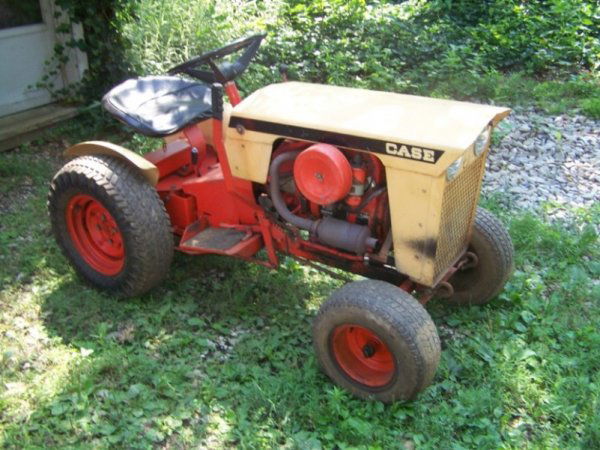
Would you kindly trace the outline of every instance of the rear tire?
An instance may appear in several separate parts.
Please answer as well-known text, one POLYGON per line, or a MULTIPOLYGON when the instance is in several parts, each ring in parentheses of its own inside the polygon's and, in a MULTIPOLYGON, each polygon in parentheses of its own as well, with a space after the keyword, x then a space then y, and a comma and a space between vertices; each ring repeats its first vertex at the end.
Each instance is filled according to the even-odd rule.
POLYGON ((323 305, 313 324, 313 340, 318 361, 325 372, 334 382, 360 398, 379 400, 383 402, 412 399, 431 383, 438 365, 441 351, 439 338, 434 323, 425 309, 410 294, 388 283, 374 280, 366 280, 349 283, 333 293, 323 305))
POLYGON ((55 176, 51 183, 48 199, 48 206, 53 232, 59 246, 81 276, 96 286, 122 296, 134 296, 144 293, 158 284, 168 271, 173 255, 173 240, 168 217, 163 204, 154 188, 133 168, 123 161, 104 155, 79 157, 67 163, 55 176))
POLYGON ((478 261, 475 267, 457 271, 449 280, 454 289, 454 294, 449 298, 443 300, 456 305, 479 305, 486 304, 499 294, 514 270, 513 261, 513 245, 509 234, 501 222, 490 212, 482 208, 477 208, 472 238, 468 250, 476 254, 478 261))

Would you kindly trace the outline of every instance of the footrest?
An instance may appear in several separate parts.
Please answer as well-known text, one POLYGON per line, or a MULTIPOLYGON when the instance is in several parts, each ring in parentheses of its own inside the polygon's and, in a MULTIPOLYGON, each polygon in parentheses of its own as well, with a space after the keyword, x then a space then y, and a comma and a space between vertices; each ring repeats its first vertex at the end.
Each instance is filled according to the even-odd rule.
POLYGON ((209 227, 190 237, 180 244, 179 249, 189 253, 213 253, 234 256, 248 257, 256 253, 262 247, 262 237, 258 234, 254 234, 229 228, 219 228, 209 227))
POLYGON ((225 250, 232 247, 243 240, 247 233, 233 229, 219 228, 215 228, 209 227, 190 238, 181 245, 187 247, 210 248, 220 250, 225 250))

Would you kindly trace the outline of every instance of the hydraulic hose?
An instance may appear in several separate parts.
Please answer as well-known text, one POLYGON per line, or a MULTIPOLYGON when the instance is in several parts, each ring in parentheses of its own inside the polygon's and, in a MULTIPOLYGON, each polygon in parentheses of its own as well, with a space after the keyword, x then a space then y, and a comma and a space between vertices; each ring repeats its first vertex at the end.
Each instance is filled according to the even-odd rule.
POLYGON ((349 213, 357 214, 361 212, 368 204, 378 196, 386 192, 386 187, 378 187, 380 188, 375 188, 367 193, 361 203, 357 207, 349 209, 348 210, 349 213))
POLYGON ((312 220, 300 217, 293 214, 288 208, 282 196, 280 188, 279 168, 284 163, 295 159, 301 151, 289 151, 281 154, 274 158, 269 171, 270 179, 269 192, 275 208, 284 220, 302 229, 308 230, 313 234, 316 230, 317 222, 312 220))

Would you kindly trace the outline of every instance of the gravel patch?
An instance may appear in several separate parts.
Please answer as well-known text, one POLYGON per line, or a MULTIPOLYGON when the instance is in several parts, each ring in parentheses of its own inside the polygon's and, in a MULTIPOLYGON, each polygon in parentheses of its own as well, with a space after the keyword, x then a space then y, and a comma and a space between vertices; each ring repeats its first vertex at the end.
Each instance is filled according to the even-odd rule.
POLYGON ((549 219, 571 221, 574 217, 574 209, 581 207, 589 207, 593 204, 600 202, 600 121, 581 116, 550 116, 541 114, 533 110, 519 110, 513 112, 498 128, 487 163, 487 169, 483 184, 483 195, 500 193, 500 202, 506 202, 507 207, 540 212, 543 206, 549 219))

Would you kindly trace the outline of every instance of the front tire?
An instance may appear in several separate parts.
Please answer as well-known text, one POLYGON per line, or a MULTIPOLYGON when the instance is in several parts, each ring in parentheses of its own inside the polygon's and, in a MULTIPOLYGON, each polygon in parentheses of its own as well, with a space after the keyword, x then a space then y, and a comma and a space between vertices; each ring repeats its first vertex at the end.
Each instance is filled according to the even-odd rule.
POLYGON ((122 296, 134 296, 144 293, 158 284, 167 272, 173 256, 173 239, 170 229, 170 223, 163 204, 156 191, 138 172, 123 161, 104 155, 79 157, 67 163, 55 176, 51 183, 48 199, 48 206, 53 232, 59 246, 81 276, 96 286, 122 296))
POLYGON ((323 305, 313 324, 313 340, 318 361, 325 372, 334 382, 360 398, 374 399, 389 403, 398 400, 410 400, 431 383, 438 365, 440 356, 440 342, 434 323, 425 309, 410 294, 388 283, 374 280, 366 280, 349 283, 333 293, 323 305))
POLYGON ((514 250, 510 236, 501 222, 490 212, 482 208, 477 208, 472 238, 468 250, 477 256, 477 263, 474 267, 457 271, 449 280, 454 290, 453 295, 444 301, 457 305, 482 305, 487 303, 499 294, 514 270, 513 259, 514 250))

